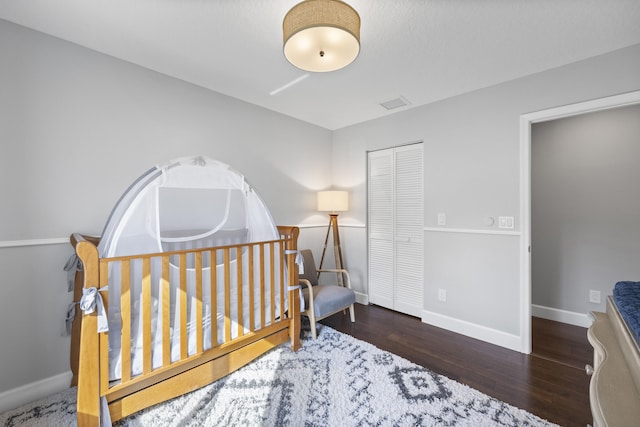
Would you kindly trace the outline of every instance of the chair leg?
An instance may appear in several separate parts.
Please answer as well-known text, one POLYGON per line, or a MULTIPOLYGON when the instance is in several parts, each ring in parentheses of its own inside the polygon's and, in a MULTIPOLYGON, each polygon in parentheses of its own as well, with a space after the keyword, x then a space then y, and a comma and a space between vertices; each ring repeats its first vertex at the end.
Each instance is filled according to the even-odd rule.
POLYGON ((313 340, 317 339, 316 324, 315 316, 313 312, 310 312, 308 318, 309 318, 312 336, 313 340))
POLYGON ((354 306, 352 303, 349 308, 350 315, 351 321, 351 322, 355 322, 355 313, 354 306))

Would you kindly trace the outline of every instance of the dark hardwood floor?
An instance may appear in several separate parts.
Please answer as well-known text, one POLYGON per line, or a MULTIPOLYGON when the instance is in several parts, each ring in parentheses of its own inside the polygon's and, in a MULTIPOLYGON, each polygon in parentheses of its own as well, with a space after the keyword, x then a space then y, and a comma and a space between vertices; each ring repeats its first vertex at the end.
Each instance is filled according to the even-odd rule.
POLYGON ((523 409, 562 426, 585 426, 592 423, 588 397, 589 377, 585 374, 584 364, 592 364, 593 354, 586 337, 586 329, 533 317, 533 354, 527 355, 425 324, 420 319, 372 305, 367 306, 356 304, 356 323, 351 323, 348 315, 337 314, 320 322, 374 345, 510 404, 523 409))

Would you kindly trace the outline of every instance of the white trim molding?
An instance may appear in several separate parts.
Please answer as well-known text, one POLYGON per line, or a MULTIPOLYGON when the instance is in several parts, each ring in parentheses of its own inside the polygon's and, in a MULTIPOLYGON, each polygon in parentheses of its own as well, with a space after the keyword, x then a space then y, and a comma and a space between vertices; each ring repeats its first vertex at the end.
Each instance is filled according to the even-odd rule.
POLYGON ((0 393, 0 413, 43 398, 55 393, 62 391, 68 388, 72 377, 71 371, 34 382, 0 393))
POLYGON ((532 304, 531 311, 532 316, 564 323, 572 325, 586 328, 590 327, 594 318, 587 314, 574 312, 555 308, 532 304))
POLYGON ((487 229, 471 229, 449 228, 425 227, 424 230, 426 232, 436 232, 451 233, 474 234, 494 235, 515 236, 520 236, 522 232, 518 231, 497 230, 487 229))
POLYGON ((0 248, 13 248, 17 247, 38 246, 48 245, 65 244, 69 244, 69 240, 68 236, 63 238, 55 238, 37 239, 15 240, 10 240, 0 241, 0 248))
MULTIPOLYGON (((62 244, 70 244, 69 237, 58 237, 56 238, 41 238, 35 239, 13 240, 0 240, 0 249, 5 248, 13 248, 35 246, 55 245, 62 244)), ((298 225, 299 229, 320 228, 327 228, 328 224, 324 223, 322 224, 302 224, 298 225)), ((365 228, 365 224, 353 224, 348 223, 344 224, 339 224, 339 228, 365 228)))
POLYGON ((631 105, 640 104, 640 90, 626 93, 612 96, 525 114, 520 116, 520 212, 521 223, 520 268, 520 292, 521 298, 520 302, 521 322, 521 347, 523 353, 531 353, 531 257, 530 251, 531 243, 531 124, 542 122, 631 105))
POLYGON ((473 338, 516 351, 521 352, 521 337, 481 325, 440 314, 424 310, 422 313, 422 322, 473 338))
MULTIPOLYGON (((321 224, 300 224, 296 226, 301 229, 318 228, 323 228, 327 229, 328 223, 325 223, 321 224)), ((340 228, 364 228, 367 227, 363 224, 352 224, 348 223, 344 224, 340 223, 338 224, 340 228)))

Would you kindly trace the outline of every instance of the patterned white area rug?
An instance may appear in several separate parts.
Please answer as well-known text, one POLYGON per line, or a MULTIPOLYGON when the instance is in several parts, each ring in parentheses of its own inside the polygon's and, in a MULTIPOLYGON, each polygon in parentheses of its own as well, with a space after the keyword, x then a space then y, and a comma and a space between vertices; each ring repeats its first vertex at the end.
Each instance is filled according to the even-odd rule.
MULTIPOLYGON (((120 426, 361 426, 554 426, 523 410, 516 408, 382 350, 322 325, 318 340, 304 339, 302 349, 295 353, 285 346, 273 350, 240 370, 209 386, 140 412, 114 424, 120 426)), ((25 406, 0 414, 0 426, 75 426, 75 388, 25 406)))

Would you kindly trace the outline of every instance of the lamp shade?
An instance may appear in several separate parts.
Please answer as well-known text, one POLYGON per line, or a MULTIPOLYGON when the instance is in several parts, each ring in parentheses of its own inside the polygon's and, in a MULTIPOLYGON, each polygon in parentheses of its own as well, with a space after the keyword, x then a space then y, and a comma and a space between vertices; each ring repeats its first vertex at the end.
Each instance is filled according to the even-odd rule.
POLYGON ((300 69, 313 72, 325 72, 337 70, 348 65, 358 56, 360 49, 360 16, 351 6, 339 0, 305 0, 292 8, 285 16, 283 23, 284 54, 288 61, 300 69))
POLYGON ((322 211, 339 212, 348 210, 348 191, 321 191, 317 193, 317 210, 322 211))

